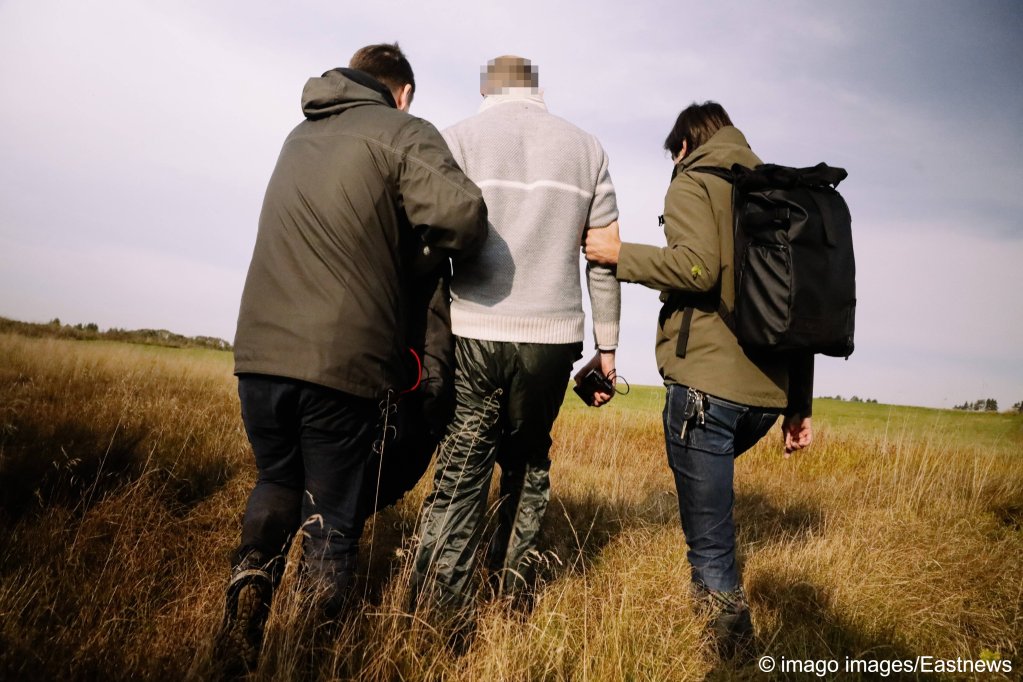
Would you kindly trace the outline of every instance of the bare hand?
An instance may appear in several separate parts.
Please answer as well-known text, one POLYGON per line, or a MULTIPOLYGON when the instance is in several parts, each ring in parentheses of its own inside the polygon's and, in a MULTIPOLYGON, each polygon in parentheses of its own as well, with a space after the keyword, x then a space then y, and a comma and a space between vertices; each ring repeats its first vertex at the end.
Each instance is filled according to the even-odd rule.
POLYGON ((612 266, 618 263, 621 244, 618 221, 614 221, 606 227, 590 227, 586 230, 583 248, 584 253, 587 260, 598 264, 612 266))
MULTIPOLYGON (((603 373, 605 377, 613 377, 615 370, 615 354, 613 351, 609 352, 602 352, 598 351, 592 359, 586 363, 574 377, 575 382, 577 385, 581 383, 583 377, 592 369, 596 369, 603 373)), ((594 406, 598 407, 608 402, 612 399, 614 394, 610 394, 598 391, 594 395, 594 406)))
POLYGON ((813 435, 812 428, 811 417, 803 417, 797 414, 785 417, 782 424, 782 428, 785 452, 784 457, 789 458, 793 452, 805 448, 811 444, 813 435))

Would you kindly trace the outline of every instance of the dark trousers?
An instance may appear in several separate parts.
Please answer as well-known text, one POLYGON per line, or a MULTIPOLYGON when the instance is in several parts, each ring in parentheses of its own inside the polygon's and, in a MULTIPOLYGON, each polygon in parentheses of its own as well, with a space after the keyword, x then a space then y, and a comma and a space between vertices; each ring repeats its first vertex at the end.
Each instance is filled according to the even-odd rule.
POLYGON ((687 544, 693 582, 711 590, 728 591, 736 589, 740 583, 735 561, 735 531, 733 519, 734 492, 733 488, 734 460, 763 437, 776 421, 780 411, 776 409, 751 407, 695 392, 682 385, 669 385, 667 391, 663 419, 668 460, 674 476, 682 525, 687 544), (693 406, 694 392, 703 405, 703 421, 693 406))
POLYGON ((379 407, 376 402, 315 384, 279 377, 252 374, 239 376, 239 394, 244 425, 255 456, 259 476, 247 502, 238 556, 254 548, 267 557, 283 557, 294 534, 303 529, 303 569, 321 579, 338 594, 344 593, 354 571, 358 544, 365 521, 372 510, 372 486, 366 480, 375 473, 367 471, 377 433, 379 407))
POLYGON ((426 593, 436 605, 452 608, 466 607, 472 598, 471 579, 485 520, 486 504, 495 462, 501 466, 498 530, 490 545, 489 566, 500 574, 503 587, 514 588, 528 575, 541 522, 549 501, 550 431, 560 409, 573 363, 581 356, 582 343, 542 344, 485 341, 456 337, 455 414, 439 451, 433 488, 425 500, 420 525, 420 543, 415 560, 413 593, 426 593))

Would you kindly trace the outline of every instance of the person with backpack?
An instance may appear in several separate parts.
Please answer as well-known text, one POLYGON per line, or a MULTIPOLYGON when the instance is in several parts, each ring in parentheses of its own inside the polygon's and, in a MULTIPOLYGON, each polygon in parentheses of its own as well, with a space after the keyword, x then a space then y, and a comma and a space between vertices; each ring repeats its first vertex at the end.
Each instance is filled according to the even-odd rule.
POLYGON ((733 247, 733 187, 727 179, 694 169, 701 167, 731 168, 735 163, 752 169, 761 163, 721 105, 710 101, 691 105, 681 112, 664 144, 676 164, 665 200, 663 221, 667 247, 621 242, 616 226, 588 230, 583 251, 590 262, 616 267, 617 280, 638 283, 659 291, 663 305, 658 320, 656 359, 667 390, 663 421, 668 460, 674 476, 695 596, 711 613, 710 628, 718 651, 724 659, 751 655, 754 635, 749 609, 736 565, 733 514, 734 459, 758 442, 770 430, 781 414, 785 456, 811 444, 813 354, 809 352, 783 353, 749 353, 742 347, 728 319, 736 301, 733 247))

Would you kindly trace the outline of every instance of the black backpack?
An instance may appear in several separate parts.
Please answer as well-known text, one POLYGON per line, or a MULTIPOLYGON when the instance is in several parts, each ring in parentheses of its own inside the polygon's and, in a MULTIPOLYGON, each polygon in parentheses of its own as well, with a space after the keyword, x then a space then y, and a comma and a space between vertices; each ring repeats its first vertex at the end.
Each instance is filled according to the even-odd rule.
POLYGON ((846 203, 835 187, 848 176, 846 170, 821 164, 810 168, 793 168, 768 164, 751 169, 737 164, 729 170, 708 166, 688 169, 721 177, 733 184, 735 298, 734 312, 719 304, 719 312, 747 352, 754 354, 802 351, 847 358, 854 350, 855 272, 850 213, 846 203))

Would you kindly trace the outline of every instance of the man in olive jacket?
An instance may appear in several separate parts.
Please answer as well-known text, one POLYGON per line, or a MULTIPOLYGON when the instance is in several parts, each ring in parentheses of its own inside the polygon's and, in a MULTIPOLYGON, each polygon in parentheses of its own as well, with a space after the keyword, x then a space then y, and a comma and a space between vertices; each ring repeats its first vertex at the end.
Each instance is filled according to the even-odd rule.
POLYGON ((256 663, 273 590, 279 580, 290 538, 303 528, 303 575, 325 592, 321 604, 328 617, 340 609, 353 572, 359 538, 372 507, 377 470, 369 465, 376 441, 383 439, 382 410, 389 412, 396 396, 417 382, 416 363, 409 350, 417 333, 410 321, 423 318, 423 296, 411 293, 409 253, 426 251, 441 261, 476 251, 486 237, 486 209, 480 190, 460 171, 438 131, 430 123, 407 114, 415 90, 414 76, 407 60, 396 44, 367 46, 355 54, 348 69, 334 69, 306 83, 301 100, 305 120, 288 135, 266 192, 255 246, 242 298, 234 348, 243 419, 259 474, 245 510, 220 640, 224 653, 251 669, 256 663))
POLYGON ((711 611, 710 626, 717 651, 725 658, 752 656, 754 640, 752 622, 736 559, 736 538, 733 517, 735 459, 761 439, 783 413, 782 428, 786 456, 809 445, 812 439, 812 397, 813 355, 805 353, 783 355, 747 354, 719 311, 734 311, 736 302, 732 196, 732 185, 720 177, 697 171, 702 167, 731 168, 734 163, 753 168, 762 163, 718 102, 705 102, 684 108, 664 144, 676 164, 666 196, 663 218, 666 246, 622 243, 616 225, 588 232, 584 249, 589 261, 617 267, 616 278, 660 291, 663 306, 658 319, 656 359, 667 390, 663 420, 668 461, 674 475, 694 592, 711 611))

